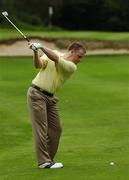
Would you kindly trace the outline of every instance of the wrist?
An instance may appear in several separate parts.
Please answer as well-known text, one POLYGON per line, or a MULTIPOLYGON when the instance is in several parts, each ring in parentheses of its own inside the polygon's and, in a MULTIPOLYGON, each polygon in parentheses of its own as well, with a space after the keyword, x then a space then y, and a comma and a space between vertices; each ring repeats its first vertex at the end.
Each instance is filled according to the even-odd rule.
POLYGON ((36 50, 33 50, 34 53, 38 53, 38 49, 34 49, 36 50))

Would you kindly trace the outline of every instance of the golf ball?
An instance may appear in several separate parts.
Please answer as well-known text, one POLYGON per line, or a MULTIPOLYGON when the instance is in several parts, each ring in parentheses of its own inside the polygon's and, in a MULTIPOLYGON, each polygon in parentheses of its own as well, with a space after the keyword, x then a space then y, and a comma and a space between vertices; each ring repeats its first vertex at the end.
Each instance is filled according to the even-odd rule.
POLYGON ((110 165, 114 165, 114 162, 110 162, 110 165))

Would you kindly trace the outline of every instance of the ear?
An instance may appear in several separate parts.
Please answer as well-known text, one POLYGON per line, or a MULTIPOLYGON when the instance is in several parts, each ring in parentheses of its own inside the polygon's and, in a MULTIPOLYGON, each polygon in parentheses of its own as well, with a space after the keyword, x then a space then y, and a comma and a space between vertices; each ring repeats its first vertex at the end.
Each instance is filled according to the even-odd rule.
POLYGON ((73 48, 71 51, 71 53, 72 55, 75 51, 73 48))

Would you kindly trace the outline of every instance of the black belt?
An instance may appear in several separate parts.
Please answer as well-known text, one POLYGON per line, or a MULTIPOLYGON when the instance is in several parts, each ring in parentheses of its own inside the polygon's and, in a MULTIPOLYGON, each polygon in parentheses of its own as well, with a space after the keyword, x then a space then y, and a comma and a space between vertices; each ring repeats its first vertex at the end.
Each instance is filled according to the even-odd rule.
POLYGON ((53 94, 43 90, 39 87, 33 84, 30 86, 38 90, 44 94, 51 97, 53 96, 53 94))

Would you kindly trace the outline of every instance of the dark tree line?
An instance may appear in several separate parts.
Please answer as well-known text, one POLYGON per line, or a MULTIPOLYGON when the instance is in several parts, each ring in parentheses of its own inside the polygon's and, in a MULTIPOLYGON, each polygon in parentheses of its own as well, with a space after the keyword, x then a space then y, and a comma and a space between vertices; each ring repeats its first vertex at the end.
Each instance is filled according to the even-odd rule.
MULTIPOLYGON (((48 26, 50 22, 54 26, 58 26, 66 29, 73 30, 98 30, 121 31, 128 31, 129 29, 129 0, 68 0, 70 1, 64 0, 19 0, 21 1, 15 0, 0 0, 0 10, 2 11, 7 10, 12 18, 20 22, 37 26, 39 25, 48 26), (49 15, 48 10, 50 6, 53 8, 53 12, 52 16, 49 15)), ((2 16, 0 17, 0 21, 4 24, 2 16)))

